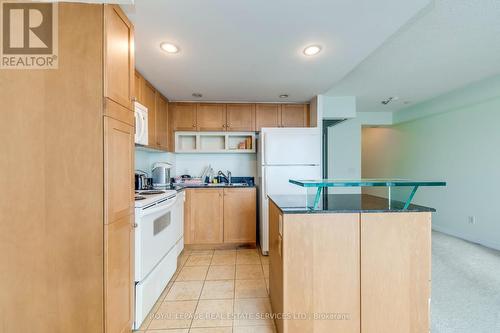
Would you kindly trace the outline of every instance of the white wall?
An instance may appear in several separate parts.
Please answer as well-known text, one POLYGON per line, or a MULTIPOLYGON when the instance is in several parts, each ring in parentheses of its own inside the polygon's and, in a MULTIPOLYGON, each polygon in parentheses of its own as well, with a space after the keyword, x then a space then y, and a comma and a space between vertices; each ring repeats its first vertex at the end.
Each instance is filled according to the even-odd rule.
MULTIPOLYGON (((445 188, 420 188, 414 199, 415 203, 437 208, 437 212, 433 216, 433 228, 437 230, 488 246, 500 249, 500 219, 497 208, 499 197, 498 192, 500 185, 500 97, 469 105, 456 107, 455 93, 437 99, 421 106, 424 117, 387 128, 368 128, 363 130, 363 177, 397 177, 417 179, 430 179, 445 180, 449 185, 445 188), (452 106, 447 112, 428 116, 428 108, 433 105, 452 106), (476 216, 476 224, 470 224, 468 220, 468 216, 476 216)), ((418 108, 412 108, 411 112, 414 116, 418 108)))
MULTIPOLYGON (((361 178, 361 124, 358 118, 347 120, 329 128, 328 131, 328 177, 338 179, 357 179, 361 178)), ((360 188, 335 188, 328 193, 360 193, 360 188)))
POLYGON ((175 154, 163 152, 158 152, 150 150, 145 150, 144 148, 140 148, 136 147, 135 152, 135 170, 141 170, 147 172, 149 176, 151 176, 152 166, 155 162, 166 162, 170 163, 174 165, 174 167, 171 172, 171 175, 174 176, 176 172, 175 164, 176 162, 176 158, 175 154))

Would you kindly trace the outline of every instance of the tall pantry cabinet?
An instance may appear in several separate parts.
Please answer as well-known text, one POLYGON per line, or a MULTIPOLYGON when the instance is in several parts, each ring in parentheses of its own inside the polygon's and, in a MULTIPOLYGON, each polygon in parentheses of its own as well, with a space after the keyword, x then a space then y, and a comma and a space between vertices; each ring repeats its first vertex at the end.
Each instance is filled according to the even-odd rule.
POLYGON ((133 319, 133 236, 134 202, 133 195, 134 130, 132 102, 134 89, 134 55, 133 27, 119 7, 111 5, 58 3, 58 68, 46 70, 0 70, 0 98, 5 121, 0 122, 1 155, 0 170, 10 176, 0 178, 3 193, 0 199, 0 278, 4 288, 0 288, 0 330, 7 332, 28 332, 117 333, 130 332, 133 319))

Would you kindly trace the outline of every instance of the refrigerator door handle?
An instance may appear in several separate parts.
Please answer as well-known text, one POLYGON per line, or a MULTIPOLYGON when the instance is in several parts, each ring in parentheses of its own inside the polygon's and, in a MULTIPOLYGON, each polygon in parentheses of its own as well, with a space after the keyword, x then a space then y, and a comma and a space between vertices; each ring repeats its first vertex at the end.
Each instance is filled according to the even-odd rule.
POLYGON ((261 132, 261 148, 262 164, 265 165, 267 164, 267 151, 265 148, 265 138, 266 134, 263 132, 261 132))
POLYGON ((262 184, 262 190, 264 202, 266 200, 267 196, 267 168, 265 167, 263 167, 262 184))

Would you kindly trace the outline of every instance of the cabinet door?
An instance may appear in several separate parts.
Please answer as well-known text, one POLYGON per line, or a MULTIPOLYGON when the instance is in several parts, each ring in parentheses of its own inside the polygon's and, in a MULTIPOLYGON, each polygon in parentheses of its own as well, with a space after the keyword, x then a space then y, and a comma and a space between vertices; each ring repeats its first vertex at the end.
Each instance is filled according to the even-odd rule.
POLYGON ((104 5, 104 21, 105 51, 104 55, 105 61, 105 66, 104 95, 109 98, 125 107, 132 110, 133 106, 132 104, 134 92, 134 30, 132 25, 118 5, 104 5))
POLYGON ((135 94, 134 92, 134 97, 136 101, 142 104, 144 104, 143 95, 143 86, 145 83, 144 79, 140 73, 136 71, 135 70, 134 81, 134 88, 135 94))
POLYGON ((281 104, 281 127, 308 127, 308 104, 281 104))
MULTIPOLYGON (((282 236, 283 224, 283 215, 275 204, 271 201, 269 201, 269 279, 269 291, 272 308, 274 314, 280 314, 284 313, 284 304, 283 293, 284 289, 283 272, 283 253, 282 249, 283 243, 282 236)), ((283 333, 283 321, 276 317, 275 322, 277 328, 277 332, 283 333)))
POLYGON ((155 148, 157 147, 156 134, 156 114, 157 116, 156 107, 156 95, 157 93, 155 88, 149 82, 145 81, 143 94, 144 100, 144 106, 146 106, 148 110, 148 146, 155 148))
POLYGON ((134 299, 134 243, 134 230, 132 226, 134 215, 127 215, 105 226, 104 230, 105 254, 104 262, 105 272, 105 294, 105 332, 114 333, 121 333, 130 332, 133 319, 134 299))
POLYGON ((256 130, 259 131, 264 127, 279 127, 280 123, 280 116, 281 104, 256 104, 256 130))
POLYGON ((190 221, 189 225, 190 239, 191 244, 216 244, 223 243, 223 189, 196 189, 191 191, 190 204, 190 211, 189 215, 190 221))
POLYGON ((110 224, 133 213, 134 205, 134 130, 133 126, 127 124, 109 117, 104 117, 104 177, 105 187, 104 191, 105 205, 105 223, 110 224))
POLYGON ((221 131, 225 130, 226 126, 226 113, 225 104, 211 103, 198 103, 197 106, 197 131, 221 131))
POLYGON ((196 110, 196 103, 173 103, 173 123, 174 121, 173 131, 192 131, 196 130, 197 117, 196 110))
POLYGON ((226 104, 226 123, 228 131, 255 131, 255 104, 226 104))
POLYGON ((106 332, 129 332, 133 319, 133 269, 134 265, 133 258, 133 227, 132 229, 134 202, 133 172, 134 162, 134 127, 109 117, 104 117, 104 197, 105 205, 104 250, 105 256, 104 260, 105 280, 105 324, 106 332))
POLYGON ((256 243, 256 192, 255 188, 224 188, 224 243, 256 243))
POLYGON ((156 129, 156 143, 158 148, 167 152, 168 148, 168 101, 161 95, 157 92, 157 101, 156 106, 157 106, 156 129))
POLYGON ((174 125, 175 116, 174 114, 175 110, 174 103, 169 102, 167 106, 168 112, 168 151, 173 152, 175 151, 175 134, 174 129, 175 123, 174 125))
POLYGON ((399 332, 403 333, 418 332, 429 332, 430 327, 429 308, 431 269, 431 213, 370 213, 361 215, 361 325, 365 333, 378 332, 399 332), (391 320, 383 320, 386 313, 391 313, 391 320))

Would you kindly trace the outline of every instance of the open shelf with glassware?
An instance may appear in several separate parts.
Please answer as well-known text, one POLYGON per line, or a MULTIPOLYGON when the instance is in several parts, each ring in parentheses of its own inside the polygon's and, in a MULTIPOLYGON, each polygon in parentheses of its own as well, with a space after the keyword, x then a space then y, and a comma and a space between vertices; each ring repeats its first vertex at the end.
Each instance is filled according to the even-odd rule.
POLYGON ((256 134, 252 132, 175 132, 175 152, 178 153, 256 153, 256 134))

